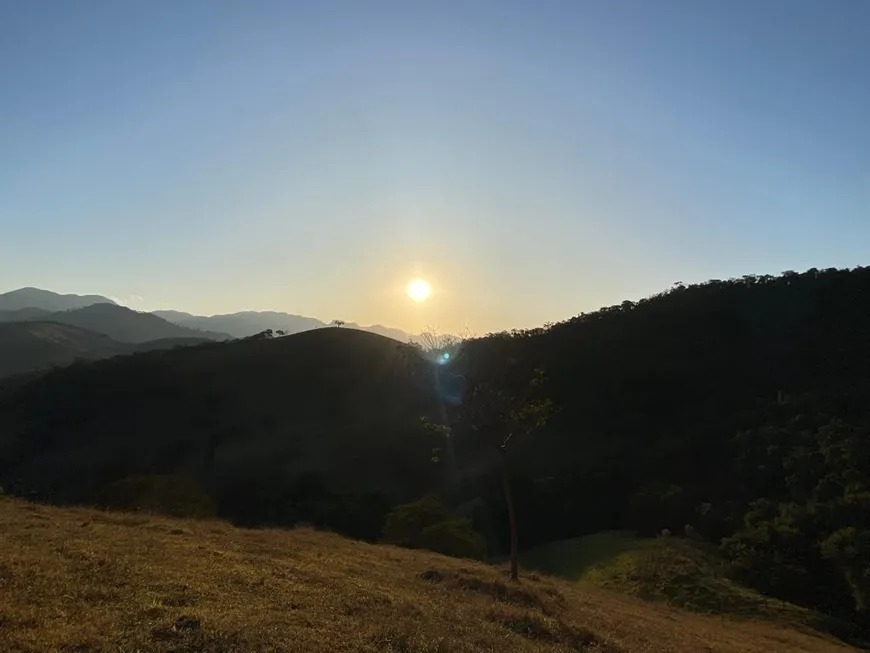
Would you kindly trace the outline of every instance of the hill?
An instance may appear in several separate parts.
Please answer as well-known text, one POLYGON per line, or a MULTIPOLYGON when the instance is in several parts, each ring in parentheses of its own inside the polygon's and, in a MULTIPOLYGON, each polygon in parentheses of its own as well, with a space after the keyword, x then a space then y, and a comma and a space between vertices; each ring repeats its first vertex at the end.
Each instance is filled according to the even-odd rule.
POLYGON ((0 294, 0 311, 14 311, 22 309, 33 308, 41 309, 48 312, 52 312, 72 310, 99 303, 115 304, 112 300, 106 297, 98 295, 87 295, 61 294, 36 288, 27 287, 0 294))
POLYGON ((419 652, 466 653, 481 651, 553 652, 578 650, 608 653, 716 651, 750 653, 776 651, 830 653, 854 650, 828 637, 759 620, 701 616, 550 578, 531 577, 518 585, 507 583, 498 568, 423 552, 363 544, 313 530, 265 531, 238 530, 220 522, 169 520, 142 515, 102 513, 83 509, 57 509, 8 500, 0 502, 0 618, 0 642, 4 651, 38 653, 53 651, 140 650, 161 653, 195 650, 204 653, 239 651, 419 652))
MULTIPOLYGON (((245 311, 228 314, 208 316, 199 316, 172 310, 154 310, 154 314, 173 323, 193 329, 216 331, 229 334, 234 337, 241 338, 252 336, 267 330, 282 331, 289 335, 327 326, 326 322, 314 318, 273 311, 245 311)), ((361 326, 355 323, 349 322, 344 324, 345 328, 359 329, 392 338, 401 342, 409 342, 409 335, 403 331, 379 325, 361 326)))
POLYGON ((177 338, 197 338, 215 340, 224 340, 230 338, 226 334, 199 330, 183 327, 169 322, 153 314, 135 311, 131 309, 113 304, 93 304, 79 309, 54 313, 40 317, 39 320, 48 320, 104 334, 119 342, 132 343, 143 343, 160 339, 177 338))
POLYGON ((16 322, 38 320, 44 319, 47 316, 51 315, 52 312, 39 308, 30 307, 11 310, 0 310, 0 322, 16 322))
POLYGON ((791 273, 675 287, 640 302, 627 302, 544 328, 471 340, 440 366, 427 365, 412 347, 352 329, 319 329, 283 338, 261 338, 75 365, 0 393, 0 481, 14 493, 54 501, 99 501, 115 482, 130 475, 182 472, 198 480, 218 504, 221 515, 246 524, 289 524, 308 521, 358 537, 377 538, 389 507, 436 490, 453 506, 462 506, 494 554, 504 552, 508 518, 498 457, 479 437, 494 424, 453 421, 454 409, 481 407, 471 388, 490 387, 498 397, 520 394, 542 368, 546 380, 534 390, 553 402, 553 416, 531 437, 513 439, 506 454, 523 549, 613 529, 645 534, 693 532, 718 549, 737 580, 763 594, 867 627, 870 588, 870 268, 791 273), (420 426, 420 415, 452 428, 448 441, 420 426))
MULTIPOLYGON (((546 392, 556 409, 548 425, 526 441, 517 441, 509 452, 523 547, 609 530, 628 529, 652 536, 665 528, 682 534, 687 523, 709 541, 722 546, 727 558, 741 569, 742 578, 767 594, 860 621, 870 596, 870 550, 862 544, 870 528, 870 331, 870 267, 851 270, 822 270, 678 286, 639 302, 627 302, 545 328, 501 334, 469 342, 444 370, 491 386, 521 385, 536 368, 546 370, 546 392)), ((494 473, 482 480, 478 469, 467 481, 472 493, 481 497, 481 528, 503 534, 506 524, 500 481, 494 473)), ((454 447, 474 438, 474 433, 453 432, 454 447)))
POLYGON ((123 345, 104 335, 67 325, 49 322, 0 323, 0 377, 47 367, 67 365, 79 359, 96 359, 123 353, 125 349, 123 345))
POLYGON ((299 520, 326 524, 361 537, 378 537, 383 516, 394 502, 412 499, 437 486, 441 470, 430 462, 437 440, 420 429, 420 416, 434 414, 438 404, 428 365, 414 348, 377 335, 354 330, 327 328, 281 338, 257 338, 120 357, 62 368, 0 393, 0 483, 10 491, 55 501, 103 502, 113 483, 134 475, 182 472, 196 477, 215 497, 222 515, 243 523, 289 524, 299 520))
POLYGON ((270 329, 274 331, 281 330, 289 334, 293 334, 326 326, 324 322, 318 319, 278 312, 270 312, 246 311, 229 314, 209 316, 199 316, 181 312, 180 311, 154 311, 154 314, 171 322, 188 328, 223 332, 238 338, 248 337, 270 329))
MULTIPOLYGON (((118 305, 112 299, 99 295, 63 295, 50 291, 34 288, 24 288, 0 294, 0 322, 32 320, 59 321, 110 335, 115 339, 126 342, 141 342, 161 338, 184 337, 205 337, 210 339, 245 338, 270 330, 293 334, 327 326, 326 322, 315 318, 274 311, 242 311, 223 315, 202 316, 175 310, 159 310, 148 313, 130 311, 139 315, 150 315, 187 330, 186 335, 176 331, 169 334, 166 326, 154 320, 138 319, 135 327, 130 326, 131 318, 104 308, 91 310, 83 315, 73 315, 67 321, 60 315, 49 316, 54 313, 74 311, 100 304, 118 305)), ((379 325, 365 326, 345 321, 344 326, 374 333, 405 342, 409 342, 410 336, 402 330, 379 325)))
POLYGON ((204 338, 185 338, 163 339, 134 344, 118 342, 103 334, 62 323, 39 321, 0 323, 0 378, 16 374, 54 367, 64 366, 80 360, 94 360, 122 354, 200 344, 210 341, 204 338))

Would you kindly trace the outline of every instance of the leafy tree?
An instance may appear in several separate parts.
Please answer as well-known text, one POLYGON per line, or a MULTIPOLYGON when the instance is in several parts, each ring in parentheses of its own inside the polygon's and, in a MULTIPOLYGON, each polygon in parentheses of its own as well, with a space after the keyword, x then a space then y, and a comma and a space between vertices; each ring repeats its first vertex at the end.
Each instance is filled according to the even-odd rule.
POLYGON ((821 549, 825 558, 835 563, 851 590, 857 612, 865 614, 870 610, 870 531, 861 530, 853 526, 849 526, 836 531, 822 542, 821 549))
MULTIPOLYGON (((509 448, 546 424, 553 410, 552 401, 541 394, 545 376, 542 370, 535 369, 531 379, 524 382, 506 382, 498 384, 483 378, 466 378, 467 386, 460 402, 450 415, 450 432, 463 431, 497 453, 503 494, 508 514, 510 545, 510 574, 512 580, 519 580, 518 565, 519 543, 517 517, 508 458, 509 448)), ((506 381, 512 377, 513 369, 506 369, 502 379, 506 381)))

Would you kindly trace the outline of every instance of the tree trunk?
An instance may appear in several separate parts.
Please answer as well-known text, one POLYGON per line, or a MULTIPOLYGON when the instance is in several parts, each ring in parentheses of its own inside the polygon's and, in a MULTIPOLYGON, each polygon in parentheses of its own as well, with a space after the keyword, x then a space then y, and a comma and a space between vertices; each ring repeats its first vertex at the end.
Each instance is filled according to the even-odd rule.
POLYGON ((518 581, 518 539, 516 514, 510 485, 506 453, 502 450, 501 454, 503 486, 505 498, 508 510, 510 530, 510 578, 514 581, 518 581))

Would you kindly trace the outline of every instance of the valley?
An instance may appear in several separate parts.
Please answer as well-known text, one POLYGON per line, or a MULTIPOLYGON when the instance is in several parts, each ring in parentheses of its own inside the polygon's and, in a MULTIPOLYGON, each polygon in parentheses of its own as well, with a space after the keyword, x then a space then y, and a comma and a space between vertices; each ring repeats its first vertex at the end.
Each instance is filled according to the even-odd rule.
MULTIPOLYGON (((737 614, 747 606, 779 601, 805 627, 853 642, 865 641, 869 525, 870 331, 870 268, 792 273, 677 287, 637 303, 628 302, 541 329, 503 333, 452 344, 447 356, 356 329, 333 327, 282 336, 273 334, 128 353, 102 338, 81 347, 105 348, 103 357, 0 380, 0 483, 8 495, 45 503, 218 519, 247 528, 293 528, 303 523, 371 543, 385 540, 498 562, 508 554, 509 515, 502 479, 508 469, 520 551, 520 581, 530 566, 574 580, 590 577, 639 598, 677 602, 675 607, 737 614), (614 568, 592 572, 585 563, 547 564, 566 555, 559 542, 583 542, 581 560, 595 550, 595 535, 609 530, 703 544, 707 557, 628 547, 614 568), (489 436, 517 426, 522 431, 498 457, 489 436), (531 407, 547 407, 542 421, 524 427, 521 415, 531 407), (644 576, 651 560, 667 560, 663 573, 644 576), (633 586, 627 579, 648 577, 649 585, 633 586)), ((25 322, 0 326, 35 329, 35 337, 73 347, 83 335, 72 327, 25 322)))

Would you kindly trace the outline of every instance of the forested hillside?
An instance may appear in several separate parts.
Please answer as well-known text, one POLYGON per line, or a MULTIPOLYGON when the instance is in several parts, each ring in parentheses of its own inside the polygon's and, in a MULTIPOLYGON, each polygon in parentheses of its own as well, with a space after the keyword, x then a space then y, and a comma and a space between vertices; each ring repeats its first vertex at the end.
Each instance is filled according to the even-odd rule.
MULTIPOLYGON (((870 267, 713 282, 689 287, 680 286, 638 303, 628 302, 543 329, 499 335, 469 343, 459 362, 477 378, 504 379, 504 361, 513 360, 529 374, 535 366, 547 370, 547 392, 558 408, 545 429, 511 449, 521 543, 526 546, 611 528, 630 528, 649 535, 667 529, 718 542, 742 579, 775 596, 862 621, 870 598, 870 267)), ((484 488, 488 506, 502 505, 498 476, 494 473, 485 481, 472 479, 471 487, 484 488)), ((489 528, 496 535, 506 528, 503 516, 489 528)), ((480 510, 480 523, 491 518, 493 510, 480 510)))
POLYGON ((15 322, 11 323, 0 323, 0 378, 9 375, 31 371, 36 369, 69 364, 79 359, 95 359, 115 355, 124 352, 124 345, 113 340, 107 336, 71 326, 50 322, 15 322))
POLYGON ((378 537, 384 513, 394 503, 413 499, 436 486, 439 469, 430 463, 434 439, 419 430, 420 415, 436 413, 436 396, 428 379, 431 370, 412 347, 377 335, 349 329, 322 329, 284 338, 259 337, 73 364, 24 383, 11 379, 0 385, 0 484, 16 494, 57 502, 112 503, 120 494, 116 483, 144 475, 182 474, 195 479, 212 496, 221 515, 243 524, 292 524, 298 520, 315 521, 361 537, 378 537))
POLYGON ((108 503, 149 482, 141 476, 176 474, 196 482, 187 491, 226 517, 246 524, 289 524, 304 520, 359 537, 377 538, 390 507, 435 490, 472 519, 495 555, 505 550, 507 524, 496 454, 479 442, 480 430, 455 427, 448 442, 419 421, 449 425, 452 408, 475 401, 467 389, 485 383, 511 394, 543 370, 541 393, 553 402, 547 426, 511 443, 508 455, 522 548, 613 528, 705 538, 719 546, 739 578, 768 593, 860 624, 866 623, 870 570, 870 267, 681 285, 638 303, 627 302, 542 329, 493 335, 468 342, 451 359, 429 364, 414 348, 355 330, 325 329, 282 338, 256 338, 79 364, 0 389, 0 482, 13 493, 51 501, 108 503))

